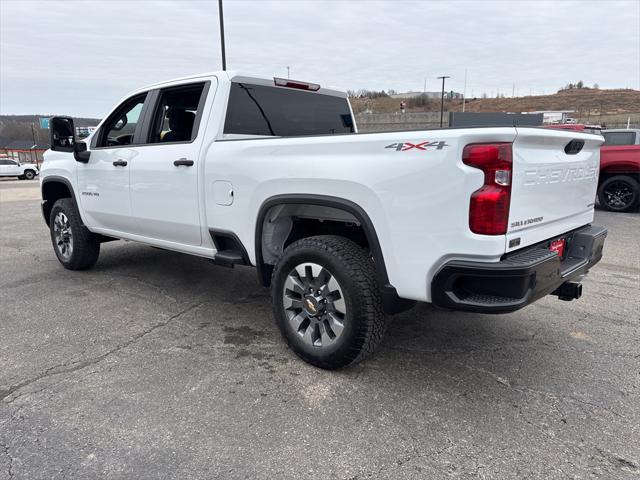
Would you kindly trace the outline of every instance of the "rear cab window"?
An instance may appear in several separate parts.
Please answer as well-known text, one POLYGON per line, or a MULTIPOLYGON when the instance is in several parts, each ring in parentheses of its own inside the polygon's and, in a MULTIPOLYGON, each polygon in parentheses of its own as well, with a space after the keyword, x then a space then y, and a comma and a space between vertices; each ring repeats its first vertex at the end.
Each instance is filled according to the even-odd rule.
POLYGON ((286 137, 316 135, 349 134, 355 131, 350 108, 346 98, 314 92, 240 82, 232 82, 229 97, 224 128, 224 135, 271 136, 286 137))
POLYGON ((635 132, 630 131, 628 132, 604 132, 603 134, 605 141, 603 146, 612 146, 635 145, 635 132))

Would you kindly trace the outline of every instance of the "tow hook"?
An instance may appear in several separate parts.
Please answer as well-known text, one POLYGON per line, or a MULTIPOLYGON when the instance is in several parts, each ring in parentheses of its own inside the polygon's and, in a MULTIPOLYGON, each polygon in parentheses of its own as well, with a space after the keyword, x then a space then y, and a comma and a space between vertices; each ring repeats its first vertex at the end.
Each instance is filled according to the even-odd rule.
POLYGON ((561 285, 556 290, 552 292, 552 295, 556 295, 561 300, 566 301, 570 301, 574 299, 579 299, 582 294, 582 284, 578 282, 566 282, 561 285))

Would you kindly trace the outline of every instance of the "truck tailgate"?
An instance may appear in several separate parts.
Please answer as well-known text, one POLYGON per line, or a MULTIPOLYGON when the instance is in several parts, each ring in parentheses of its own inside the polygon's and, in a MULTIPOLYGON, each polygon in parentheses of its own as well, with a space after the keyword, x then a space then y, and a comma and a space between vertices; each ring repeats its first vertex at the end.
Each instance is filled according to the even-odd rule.
POLYGON ((507 233, 507 251, 512 251, 560 235, 589 223, 593 220, 593 212, 598 180, 600 149, 603 140, 601 136, 565 131, 537 128, 517 128, 518 133, 513 145, 513 173, 509 225, 507 233), (573 141, 573 146, 585 142, 581 148, 565 151, 568 144, 573 141))

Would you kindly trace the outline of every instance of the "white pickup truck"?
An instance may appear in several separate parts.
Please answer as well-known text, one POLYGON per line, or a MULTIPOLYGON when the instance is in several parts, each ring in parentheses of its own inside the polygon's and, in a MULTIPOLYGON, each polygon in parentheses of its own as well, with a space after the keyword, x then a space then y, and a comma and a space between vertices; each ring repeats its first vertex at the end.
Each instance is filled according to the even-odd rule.
POLYGON ((5 157, 0 157, 0 177, 16 177, 22 180, 26 179, 31 180, 35 178, 39 173, 39 169, 36 164, 28 163, 24 163, 5 157))
POLYGON ((41 174, 42 208, 57 257, 66 269, 87 269, 97 262, 101 242, 120 238, 207 258, 218 264, 256 266, 260 283, 271 287, 274 316, 290 347, 303 359, 322 368, 335 369, 357 362, 373 351, 383 335, 386 316, 424 301, 445 309, 492 313, 512 312, 550 293, 566 301, 581 296, 581 277, 600 259, 607 230, 592 224, 602 137, 569 131, 508 127, 448 129, 358 134, 346 93, 299 81, 218 72, 146 86, 127 96, 101 123, 94 134, 83 142, 75 142, 73 120, 65 116, 51 119, 51 149, 46 154, 41 174))

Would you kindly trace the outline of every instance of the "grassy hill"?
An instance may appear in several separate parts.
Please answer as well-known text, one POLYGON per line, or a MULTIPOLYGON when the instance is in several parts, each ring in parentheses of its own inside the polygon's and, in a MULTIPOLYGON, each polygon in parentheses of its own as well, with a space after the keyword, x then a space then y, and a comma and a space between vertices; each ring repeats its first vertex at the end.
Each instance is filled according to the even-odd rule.
MULTIPOLYGON (((575 110, 578 117, 640 113, 640 91, 628 89, 615 89, 609 90, 585 88, 566 90, 550 95, 532 96, 508 98, 467 98, 465 110, 472 112, 521 112, 541 110, 575 110)), ((355 113, 369 109, 376 113, 390 113, 398 111, 400 98, 383 98, 369 99, 355 98, 351 99, 355 113)), ((427 100, 424 105, 416 105, 416 99, 406 99, 408 112, 439 111, 440 107, 440 100, 427 100)), ((462 100, 445 100, 445 111, 462 111, 462 100)))
MULTIPOLYGON (((471 112, 523 112, 541 110, 576 110, 575 117, 584 122, 596 122, 622 126, 630 115, 633 125, 640 124, 640 91, 628 89, 613 89, 609 90, 599 89, 584 88, 566 90, 550 95, 530 96, 510 98, 467 98, 465 110, 471 112)), ((39 143, 48 143, 49 131, 39 129, 38 117, 48 117, 52 115, 0 115, 0 140, 32 140, 31 124, 35 125, 39 143)), ((401 98, 380 97, 372 99, 362 98, 350 98, 355 114, 369 109, 374 113, 389 113, 398 112, 401 98)), ((440 99, 405 99, 408 112, 434 112, 440 110, 440 99)), ((445 100, 445 111, 462 111, 462 100, 445 100)), ((94 126, 99 123, 99 119, 83 118, 74 118, 76 126, 94 126)))

